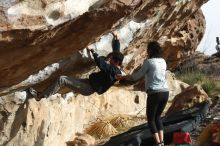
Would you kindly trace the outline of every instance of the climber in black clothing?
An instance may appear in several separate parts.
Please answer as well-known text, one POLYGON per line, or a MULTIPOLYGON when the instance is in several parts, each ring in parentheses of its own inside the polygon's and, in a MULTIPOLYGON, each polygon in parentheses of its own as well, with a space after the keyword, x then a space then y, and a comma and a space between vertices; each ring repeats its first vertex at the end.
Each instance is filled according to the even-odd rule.
POLYGON ((61 76, 45 90, 41 93, 39 93, 35 90, 33 88, 29 88, 29 93, 36 97, 36 100, 40 100, 42 98, 46 98, 58 92, 59 89, 63 86, 65 86, 85 96, 88 96, 96 92, 99 94, 103 94, 105 92, 117 81, 116 76, 116 75, 121 74, 120 66, 122 65, 123 59, 124 58, 123 54, 119 52, 115 52, 110 56, 110 60, 108 64, 105 60, 105 57, 101 56, 99 57, 97 53, 95 53, 93 49, 86 49, 90 52, 91 52, 94 58, 96 65, 99 67, 100 71, 98 72, 93 73, 89 75, 89 78, 84 79, 80 79, 72 77, 65 76, 61 76))

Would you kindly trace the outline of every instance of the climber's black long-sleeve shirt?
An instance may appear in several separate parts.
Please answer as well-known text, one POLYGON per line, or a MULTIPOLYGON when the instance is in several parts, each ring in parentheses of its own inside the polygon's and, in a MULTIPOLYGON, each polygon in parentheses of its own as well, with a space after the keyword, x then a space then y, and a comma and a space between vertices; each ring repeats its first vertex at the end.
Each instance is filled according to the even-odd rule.
POLYGON ((116 77, 117 74, 121 74, 121 70, 116 67, 110 64, 106 63, 105 58, 106 57, 100 56, 99 58, 97 53, 93 53, 93 56, 96 63, 100 70, 99 72, 93 73, 89 76, 89 80, 92 87, 98 94, 101 94, 105 92, 117 81, 115 77, 116 77))

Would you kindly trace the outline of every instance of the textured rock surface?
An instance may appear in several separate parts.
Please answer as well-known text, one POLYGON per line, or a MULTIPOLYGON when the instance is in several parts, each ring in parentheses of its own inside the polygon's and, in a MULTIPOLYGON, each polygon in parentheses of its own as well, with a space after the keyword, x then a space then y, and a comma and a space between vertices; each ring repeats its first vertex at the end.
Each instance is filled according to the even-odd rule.
POLYGON ((169 100, 170 102, 173 101, 173 100, 177 94, 181 93, 183 91, 187 88, 189 87, 189 85, 183 82, 176 79, 174 74, 170 72, 168 72, 167 75, 168 84, 170 92, 169 95, 169 100))
MULTIPOLYGON (((147 54, 146 49, 146 45, 149 40, 158 40, 162 45, 164 49, 164 56, 168 63, 170 69, 174 68, 178 63, 181 60, 192 54, 195 50, 203 35, 205 28, 205 22, 204 17, 201 11, 197 11, 190 16, 187 14, 195 8, 193 6, 186 3, 183 7, 175 7, 177 8, 171 7, 164 7, 154 8, 159 10, 163 9, 164 13, 158 13, 157 15, 160 19, 160 21, 156 21, 154 17, 148 16, 150 17, 149 21, 150 21, 138 35, 138 37, 134 40, 126 51, 126 54, 133 55, 133 59, 130 64, 130 65, 134 64, 138 64, 143 61, 144 56, 147 54), (179 16, 178 10, 185 11, 179 16), (185 23, 178 23, 183 22, 185 23), (189 9, 186 8, 191 8, 189 9)), ((128 66, 129 69, 134 66, 128 66)))
MULTIPOLYGON (((25 88, 25 87, 37 84, 35 87, 39 90, 41 90, 59 76, 62 75, 69 75, 69 76, 73 75, 77 76, 84 77, 88 76, 89 70, 97 70, 91 65, 93 65, 91 61, 91 57, 86 50, 87 49, 83 49, 82 51, 75 53, 69 57, 58 62, 48 66, 43 69, 36 74, 32 75, 24 81, 16 85, 9 87, 11 88, 4 89, 0 91, 0 95, 9 93, 18 89, 25 88)), ((120 40, 121 44, 121 48, 119 48, 123 51, 129 44, 132 40, 134 36, 134 32, 137 32, 139 29, 144 27, 144 23, 137 23, 133 21, 130 21, 129 23, 122 28, 117 30, 120 40)), ((108 33, 104 35, 98 41, 90 45, 89 47, 93 48, 101 55, 107 55, 112 49, 111 44, 113 36, 109 33, 108 33)), ((124 62, 124 63, 128 63, 131 59, 132 56, 127 56, 124 62)))
MULTIPOLYGON (((78 132, 82 133, 84 129, 89 123, 93 121, 97 118, 102 118, 106 116, 117 114, 137 114, 145 105, 145 97, 143 92, 132 92, 132 93, 127 90, 119 89, 116 88, 109 91, 105 94, 101 96, 95 94, 89 97, 79 96, 74 96, 67 101, 56 97, 60 95, 51 96, 48 100, 44 99, 39 102, 37 102, 33 99, 28 100, 26 104, 17 105, 12 102, 6 103, 4 105, 1 109, 1 122, 0 145, 5 145, 9 146, 13 145, 22 146, 46 146, 50 145, 57 146, 64 146, 66 142, 74 140, 74 134, 78 132), (140 99, 138 104, 134 102, 135 97, 140 99)), ((9 99, 5 96, 5 100, 9 99)))
MULTIPOLYGON (((26 27, 22 29, 6 29, 1 30, 0 43, 1 51, 0 49, 1 59, 0 64, 1 68, 1 72, 0 77, 5 77, 5 83, 1 82, 0 87, 10 86, 23 80, 33 73, 44 67, 61 59, 69 56, 73 53, 85 47, 103 33, 108 30, 121 18, 129 13, 134 7, 131 1, 114 1, 104 1, 104 4, 100 5, 96 5, 93 7, 86 6, 92 9, 88 12, 81 10, 84 12, 78 14, 77 17, 70 19, 70 21, 61 24, 57 26, 50 27, 48 26, 44 29, 37 29, 31 30, 26 27)), ((88 5, 86 0, 82 2, 84 3, 79 3, 75 6, 80 8, 82 4, 88 5)), ((23 1, 18 4, 23 3, 28 3, 27 5, 32 4, 32 1, 23 1)), ((70 4, 74 5, 75 1, 68 0, 64 2, 70 2, 70 4)), ((73 10, 77 12, 77 8, 73 10)), ((54 3, 51 1, 51 5, 54 3)), ((23 7, 21 6, 23 12, 23 7)), ((32 14, 32 12, 28 12, 32 14)))
POLYGON ((92 136, 85 134, 77 134, 76 139, 75 137, 74 141, 70 142, 67 143, 67 146, 94 146, 95 144, 95 140, 92 136))
POLYGON ((187 57, 191 56, 194 52, 202 38, 205 30, 205 20, 201 10, 200 10, 195 13, 195 14, 191 16, 184 26, 184 27, 172 34, 170 39, 164 43, 165 53, 166 58, 167 56, 167 60, 169 63, 169 67, 171 68, 176 67, 179 61, 181 61, 187 57), (172 50, 173 52, 168 51, 168 50, 172 50))
POLYGON ((208 96, 205 92, 200 86, 196 85, 195 86, 191 86, 187 88, 182 92, 174 97, 174 98, 170 107, 167 112, 167 114, 168 114, 184 109, 193 107, 195 104, 200 103, 204 101, 208 101, 210 100, 208 96))
MULTIPOLYGON (((66 94, 66 99, 59 98, 55 95, 47 99, 37 102, 33 99, 30 99, 24 103, 26 96, 25 92, 13 92, 20 89, 24 89, 33 85, 36 89, 41 90, 57 77, 60 75, 71 75, 81 77, 87 77, 92 71, 97 70, 91 62, 91 58, 84 49, 88 45, 96 50, 99 54, 104 55, 108 54, 111 50, 110 42, 113 36, 108 32, 111 30, 117 30, 122 44, 121 50, 126 54, 124 65, 125 70, 130 73, 137 69, 146 57, 146 43, 152 40, 158 40, 165 49, 165 57, 170 67, 174 67, 178 60, 194 51, 204 31, 204 18, 199 8, 207 0, 178 0, 161 1, 147 0, 109 0, 37 0, 33 1, 29 0, 6 0, 0 2, 0 97, 0 130, 0 145, 13 146, 46 146, 50 145, 57 146, 64 146, 66 142, 74 140, 76 132, 82 132, 92 122, 98 118, 119 114, 134 115, 138 114, 145 115, 146 97, 141 82, 133 86, 127 86, 122 88, 121 86, 112 87, 108 92, 100 96, 96 94, 86 97, 71 93, 66 94), (9 95, 1 96, 10 93, 9 95)), ((176 80, 173 75, 168 74, 170 92, 170 100, 188 86, 176 80)))
POLYGON ((37 0, 33 1, 27 0, 5 0, 0 2, 0 6, 2 6, 4 11, 2 13, 4 17, 2 18, 4 18, 0 25, 2 30, 19 29, 29 29, 33 30, 45 28, 45 29, 50 26, 56 26, 62 23, 71 19, 77 18, 80 15, 88 11, 90 7, 100 0, 85 0, 83 3, 79 4, 81 2, 78 0, 65 0, 67 1, 61 0, 37 0))
POLYGON ((216 80, 218 80, 218 77, 220 73, 220 59, 219 57, 203 55, 205 54, 197 52, 182 60, 182 61, 179 66, 174 70, 180 72, 185 72, 196 71, 205 74, 209 75, 211 77, 216 77, 216 80))

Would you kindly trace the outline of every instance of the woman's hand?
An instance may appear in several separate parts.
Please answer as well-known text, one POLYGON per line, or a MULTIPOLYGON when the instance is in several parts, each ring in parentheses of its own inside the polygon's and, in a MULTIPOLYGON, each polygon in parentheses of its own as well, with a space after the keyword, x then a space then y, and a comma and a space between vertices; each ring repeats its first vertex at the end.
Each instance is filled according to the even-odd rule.
POLYGON ((127 75, 123 75, 120 74, 116 75, 115 79, 116 78, 118 80, 127 80, 128 76, 127 75))

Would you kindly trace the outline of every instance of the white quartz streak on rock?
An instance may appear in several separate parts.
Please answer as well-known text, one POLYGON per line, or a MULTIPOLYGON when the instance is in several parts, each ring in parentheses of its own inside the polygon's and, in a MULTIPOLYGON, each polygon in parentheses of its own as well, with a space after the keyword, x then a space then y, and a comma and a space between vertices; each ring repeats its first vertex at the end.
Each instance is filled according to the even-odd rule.
MULTIPOLYGON (((31 17, 36 16, 40 17, 41 16, 45 18, 47 23, 45 23, 41 25, 31 26, 27 28, 31 29, 38 29, 42 27, 49 26, 49 25, 56 26, 65 22, 71 19, 73 19, 79 16, 88 11, 89 11, 89 7, 91 6, 99 0, 66 0, 68 1, 61 0, 57 2, 50 2, 38 0, 36 0, 31 2, 29 1, 23 1, 12 6, 7 10, 7 17, 11 24, 16 23, 25 16, 27 16, 31 17)), ((15 28, 18 29, 18 25, 14 25, 15 28)), ((7 4, 3 4, 4 7, 5 6, 7 4)))
MULTIPOLYGON (((120 51, 123 52, 125 48, 129 46, 130 42, 136 37, 137 30, 138 31, 146 26, 147 23, 145 22, 140 23, 132 21, 129 21, 125 26, 121 26, 121 27, 122 28, 114 30, 117 32, 120 42, 120 51)), ((107 34, 102 36, 99 41, 96 42, 90 45, 89 48, 92 48, 101 55, 106 55, 111 52, 112 52, 112 41, 113 37, 111 33, 109 33, 107 34)), ((87 55, 83 53, 82 55, 86 57, 87 57, 87 55)))

